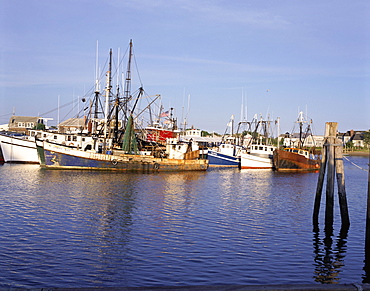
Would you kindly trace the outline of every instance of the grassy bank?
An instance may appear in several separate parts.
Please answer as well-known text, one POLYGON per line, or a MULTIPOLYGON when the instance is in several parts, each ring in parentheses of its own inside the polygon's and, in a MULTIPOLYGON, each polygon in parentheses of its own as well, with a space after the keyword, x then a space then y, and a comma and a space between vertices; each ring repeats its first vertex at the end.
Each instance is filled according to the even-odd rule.
POLYGON ((347 151, 348 150, 344 151, 344 155, 357 156, 369 156, 369 150, 361 150, 347 151))

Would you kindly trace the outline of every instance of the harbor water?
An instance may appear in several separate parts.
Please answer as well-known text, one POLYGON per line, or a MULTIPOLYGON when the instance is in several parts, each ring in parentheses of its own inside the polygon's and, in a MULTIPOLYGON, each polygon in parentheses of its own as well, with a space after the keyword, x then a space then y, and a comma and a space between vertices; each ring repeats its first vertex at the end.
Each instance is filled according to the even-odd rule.
POLYGON ((1 235, 0 246, 0 288, 80 287, 118 287, 211 285, 361 283, 370 281, 365 269, 365 224, 367 195, 368 157, 351 157, 344 161, 347 196, 351 224, 348 231, 342 231, 337 194, 335 198, 335 211, 333 235, 326 236, 323 223, 325 212, 325 187, 323 194, 319 230, 313 230, 312 216, 318 173, 278 173, 268 170, 210 169, 203 172, 192 172, 145 174, 58 170, 45 170, 36 165, 8 164, 0 165, 0 231, 1 235))

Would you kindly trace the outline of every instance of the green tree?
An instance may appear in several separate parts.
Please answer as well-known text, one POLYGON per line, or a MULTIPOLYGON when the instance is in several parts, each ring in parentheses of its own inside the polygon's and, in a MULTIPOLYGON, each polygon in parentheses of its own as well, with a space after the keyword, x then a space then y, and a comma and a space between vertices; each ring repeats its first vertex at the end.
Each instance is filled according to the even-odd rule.
POLYGON ((284 138, 281 138, 280 141, 279 146, 283 146, 284 144, 284 138))
POLYGON ((363 140, 365 145, 366 145, 367 148, 369 148, 370 142, 370 130, 363 133, 363 135, 364 140, 363 140))
POLYGON ((214 132, 212 133, 207 132, 209 131, 202 130, 201 132, 201 136, 204 137, 216 135, 214 136, 220 136, 220 134, 214 132))
POLYGON ((45 130, 45 124, 41 123, 37 123, 37 125, 32 129, 41 130, 45 130))
POLYGON ((345 145, 346 148, 351 150, 352 148, 353 150, 354 145, 352 141, 348 141, 345 145))

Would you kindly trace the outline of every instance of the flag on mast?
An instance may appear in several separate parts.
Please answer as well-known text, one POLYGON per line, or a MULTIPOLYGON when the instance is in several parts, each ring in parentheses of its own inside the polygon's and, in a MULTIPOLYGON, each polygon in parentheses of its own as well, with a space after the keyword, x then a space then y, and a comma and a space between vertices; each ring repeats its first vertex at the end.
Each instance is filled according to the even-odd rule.
POLYGON ((169 111, 168 111, 161 113, 160 117, 168 117, 169 115, 169 111))

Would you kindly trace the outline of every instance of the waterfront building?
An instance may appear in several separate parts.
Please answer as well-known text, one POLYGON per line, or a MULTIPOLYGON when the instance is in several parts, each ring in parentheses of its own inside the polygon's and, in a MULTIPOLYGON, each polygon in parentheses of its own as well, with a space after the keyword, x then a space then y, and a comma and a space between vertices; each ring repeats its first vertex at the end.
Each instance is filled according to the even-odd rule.
MULTIPOLYGON (((286 147, 298 147, 299 143, 300 134, 299 133, 295 133, 291 134, 287 133, 285 134, 281 134, 279 137, 279 141, 283 140, 283 146, 286 147)), ((304 139, 303 143, 303 147, 322 147, 324 142, 324 136, 322 135, 314 135, 310 134, 304 139)))

